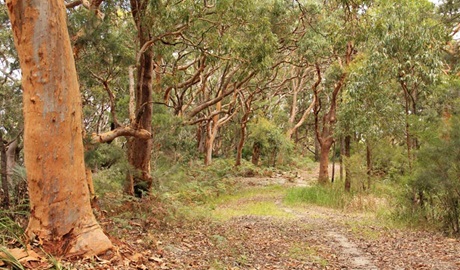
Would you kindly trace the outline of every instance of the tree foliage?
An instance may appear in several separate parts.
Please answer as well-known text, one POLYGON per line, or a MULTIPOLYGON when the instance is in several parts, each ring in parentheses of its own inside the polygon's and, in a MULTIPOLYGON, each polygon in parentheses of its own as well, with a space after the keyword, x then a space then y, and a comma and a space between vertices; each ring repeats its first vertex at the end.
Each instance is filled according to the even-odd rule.
POLYGON ((421 209, 424 216, 434 223, 440 219, 448 232, 456 234, 460 233, 460 184, 458 180, 460 176, 460 118, 457 116, 446 120, 436 132, 422 148, 419 153, 417 170, 411 184, 418 194, 417 203, 421 209))

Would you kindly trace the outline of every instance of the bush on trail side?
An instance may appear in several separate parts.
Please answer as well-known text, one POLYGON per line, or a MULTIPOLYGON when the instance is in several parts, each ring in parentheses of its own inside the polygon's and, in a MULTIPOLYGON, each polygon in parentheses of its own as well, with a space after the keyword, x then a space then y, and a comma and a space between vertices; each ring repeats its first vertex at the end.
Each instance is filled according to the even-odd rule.
POLYGON ((405 210, 407 210, 420 217, 424 221, 436 225, 441 221, 443 230, 448 233, 458 235, 460 234, 460 134, 460 117, 453 117, 448 121, 443 123, 441 127, 433 137, 423 146, 418 154, 418 162, 414 175, 410 181, 406 203, 412 205, 405 210))

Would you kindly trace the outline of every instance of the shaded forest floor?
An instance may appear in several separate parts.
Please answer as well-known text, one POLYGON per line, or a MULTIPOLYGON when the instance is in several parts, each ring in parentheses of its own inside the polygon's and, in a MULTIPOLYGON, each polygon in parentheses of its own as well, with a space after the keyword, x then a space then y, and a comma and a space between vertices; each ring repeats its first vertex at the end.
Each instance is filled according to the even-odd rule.
MULTIPOLYGON (((61 262, 62 269, 319 269, 460 269, 460 241, 430 231, 412 230, 386 226, 373 212, 349 212, 305 204, 299 205, 287 205, 283 199, 287 188, 299 186, 308 186, 314 179, 316 172, 312 171, 294 175, 280 174, 262 178, 240 178, 236 180, 244 186, 240 193, 230 196, 225 196, 205 205, 194 206, 187 210, 189 218, 159 224, 155 219, 147 217, 118 220, 110 211, 100 216, 101 223, 113 238, 116 249, 103 256, 91 259, 61 262)), ((127 203, 126 207, 135 207, 127 203)))

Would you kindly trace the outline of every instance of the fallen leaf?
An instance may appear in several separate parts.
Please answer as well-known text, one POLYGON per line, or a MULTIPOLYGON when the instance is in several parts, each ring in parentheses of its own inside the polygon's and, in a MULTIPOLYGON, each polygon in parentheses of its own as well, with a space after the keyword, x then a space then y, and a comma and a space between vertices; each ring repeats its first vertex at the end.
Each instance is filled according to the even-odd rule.
POLYGON ((26 250, 19 248, 15 248, 13 249, 8 249, 8 251, 15 259, 19 260, 28 256, 28 254, 26 250))
POLYGON ((140 253, 135 253, 137 254, 134 254, 128 258, 132 261, 138 261, 144 256, 140 253))
POLYGON ((163 261, 163 259, 156 257, 151 257, 150 256, 149 261, 154 261, 158 263, 162 263, 163 261))

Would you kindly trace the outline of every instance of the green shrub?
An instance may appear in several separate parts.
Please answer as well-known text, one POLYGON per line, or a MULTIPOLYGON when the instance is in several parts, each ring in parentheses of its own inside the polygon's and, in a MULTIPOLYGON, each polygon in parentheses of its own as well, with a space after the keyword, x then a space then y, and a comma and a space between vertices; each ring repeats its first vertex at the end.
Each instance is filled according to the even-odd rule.
POLYGON ((108 144, 105 143, 101 144, 93 145, 94 148, 85 152, 85 165, 91 168, 104 169, 108 169, 117 163, 124 158, 124 150, 118 144, 114 143, 108 144))
POLYGON ((359 153, 355 153, 349 157, 344 157, 344 163, 348 170, 350 179, 351 177, 352 190, 358 191, 362 191, 366 189, 368 176, 367 173, 366 161, 364 156, 359 153))
POLYGON ((427 222, 436 224, 440 221, 445 231, 454 234, 460 234, 460 130, 460 117, 453 117, 448 123, 444 123, 436 135, 429 142, 425 143, 418 154, 418 159, 415 172, 409 183, 409 188, 407 191, 406 209, 414 213, 419 213, 427 222))
POLYGON ((0 245, 5 245, 17 242, 21 242, 21 238, 28 219, 29 211, 29 199, 27 187, 27 182, 26 171, 24 167, 18 165, 13 168, 13 173, 11 176, 11 182, 9 188, 10 205, 8 209, 0 209, 0 245))
POLYGON ((248 128, 249 132, 247 147, 251 147, 255 144, 259 145, 261 149, 261 154, 264 159, 267 166, 275 166, 279 163, 283 164, 285 163, 289 163, 289 158, 293 150, 293 146, 292 142, 285 134, 281 128, 276 125, 265 118, 259 118, 256 123, 251 123, 248 128))
POLYGON ((383 176, 384 179, 388 180, 397 181, 398 179, 409 171, 408 168, 407 149, 401 146, 391 144, 387 143, 378 143, 374 145, 372 153, 373 157, 373 170, 375 174, 383 176))
POLYGON ((201 203, 209 199, 232 191, 234 184, 230 179, 235 175, 233 159, 215 159, 211 166, 204 166, 198 161, 194 162, 192 161, 184 163, 177 163, 172 166, 165 166, 157 167, 157 170, 153 173, 153 177, 159 181, 160 185, 160 192, 165 193, 173 200, 178 200, 184 203, 192 204, 193 203, 201 203))

